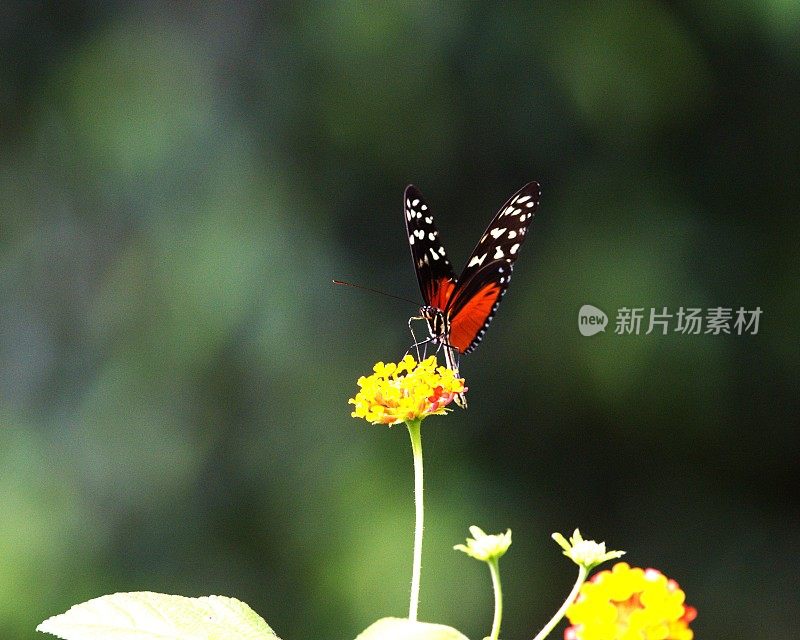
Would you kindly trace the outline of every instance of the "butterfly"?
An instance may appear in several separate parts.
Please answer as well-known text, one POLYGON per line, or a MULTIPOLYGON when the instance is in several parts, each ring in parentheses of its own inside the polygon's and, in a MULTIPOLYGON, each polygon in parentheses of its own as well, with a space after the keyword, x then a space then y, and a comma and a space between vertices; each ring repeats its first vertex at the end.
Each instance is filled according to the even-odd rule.
MULTIPOLYGON (((431 212, 420 191, 413 184, 407 187, 404 194, 404 218, 413 262, 424 303, 420 308, 420 315, 410 320, 425 320, 430 337, 422 343, 432 343, 444 349, 446 367, 458 372, 458 355, 473 351, 481 341, 509 285, 514 263, 523 244, 540 200, 540 185, 531 181, 513 194, 494 216, 469 257, 460 275, 456 277, 441 240, 431 212)), ((465 397, 456 397, 457 404, 466 408, 465 397)))

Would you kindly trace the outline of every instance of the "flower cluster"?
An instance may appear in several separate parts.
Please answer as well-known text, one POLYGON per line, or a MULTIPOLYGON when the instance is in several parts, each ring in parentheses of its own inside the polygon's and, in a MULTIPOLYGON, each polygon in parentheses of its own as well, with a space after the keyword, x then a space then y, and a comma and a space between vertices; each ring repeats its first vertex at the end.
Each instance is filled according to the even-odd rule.
POLYGON ((582 566, 589 570, 604 562, 613 559, 617 559, 626 553, 623 551, 606 551, 606 547, 604 542, 597 543, 593 540, 584 540, 581 535, 579 529, 576 528, 568 541, 562 534, 556 532, 552 534, 552 538, 562 547, 564 555, 573 560, 577 565, 582 566))
POLYGON ((618 563, 610 570, 600 571, 583 585, 576 600, 566 612, 572 625, 565 630, 565 640, 632 640, 636 639, 681 640, 691 640, 694 635, 688 624, 696 617, 696 610, 684 604, 685 595, 676 582, 654 569, 631 568, 627 563, 618 563))
POLYGON ((437 365, 436 356, 431 356, 418 363, 411 355, 407 355, 398 364, 378 362, 374 367, 372 375, 359 377, 358 384, 360 391, 348 402, 354 405, 353 417, 362 418, 373 424, 394 424, 421 419, 429 415, 440 415, 447 412, 446 407, 455 399, 456 395, 465 392, 464 380, 451 370, 437 365))
POLYGON ((466 545, 462 544, 455 545, 454 549, 465 553, 475 559, 486 562, 499 558, 507 551, 511 544, 511 531, 509 528, 505 533, 499 534, 486 534, 483 530, 476 526, 470 526, 469 530, 473 537, 466 540, 466 545))

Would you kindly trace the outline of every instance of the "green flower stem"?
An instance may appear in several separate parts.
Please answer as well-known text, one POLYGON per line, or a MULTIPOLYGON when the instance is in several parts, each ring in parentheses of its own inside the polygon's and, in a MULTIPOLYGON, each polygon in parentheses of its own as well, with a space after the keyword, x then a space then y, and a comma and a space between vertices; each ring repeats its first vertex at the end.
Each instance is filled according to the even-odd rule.
POLYGON ((582 585, 586 580, 588 573, 587 568, 581 565, 579 569, 578 577, 572 590, 561 607, 553 617, 535 637, 533 640, 543 640, 564 617, 568 608, 575 600, 582 585))
POLYGON ((409 611, 409 620, 415 622, 417 618, 420 583, 424 513, 423 498, 423 460, 421 436, 421 420, 414 420, 406 423, 410 434, 414 464, 415 487, 414 491, 416 514, 412 576, 409 611))
POLYGON ((491 574, 495 599, 495 606, 494 617, 490 636, 490 640, 498 640, 501 626, 503 602, 502 601, 502 590, 499 569, 499 558, 495 557, 487 561, 491 574))

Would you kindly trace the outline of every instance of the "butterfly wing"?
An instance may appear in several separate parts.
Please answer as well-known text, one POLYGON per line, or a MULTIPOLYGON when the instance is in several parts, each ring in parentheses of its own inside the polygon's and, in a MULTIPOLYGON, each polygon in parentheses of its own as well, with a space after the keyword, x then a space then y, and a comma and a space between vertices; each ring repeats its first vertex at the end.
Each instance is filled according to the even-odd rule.
POLYGON ((514 263, 525 239, 540 199, 540 188, 538 183, 532 182, 527 184, 510 197, 491 221, 469 258, 455 289, 448 298, 445 310, 448 314, 450 323, 449 342, 462 353, 470 352, 479 344, 509 284, 514 263))
POLYGON ((437 229, 434 224, 432 215, 420 191, 414 185, 409 185, 404 192, 404 216, 413 262, 422 295, 426 305, 444 310, 456 285, 456 278, 443 246, 437 229))

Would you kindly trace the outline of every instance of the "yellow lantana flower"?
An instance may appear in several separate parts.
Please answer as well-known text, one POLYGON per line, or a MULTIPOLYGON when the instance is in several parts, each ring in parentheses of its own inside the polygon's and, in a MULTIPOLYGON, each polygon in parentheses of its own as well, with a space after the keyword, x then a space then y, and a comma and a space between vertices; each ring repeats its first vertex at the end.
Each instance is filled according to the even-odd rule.
POLYGON ((610 570, 600 571, 582 586, 576 601, 571 605, 566 614, 572 625, 565 630, 565 640, 692 640, 693 632, 688 625, 696 616, 696 610, 684 603, 685 595, 676 582, 654 569, 633 568, 623 562, 617 564, 610 570))
POLYGON ((359 392, 348 402, 354 405, 353 417, 362 418, 374 424, 394 424, 421 419, 429 415, 440 415, 447 412, 446 406, 454 400, 456 395, 465 392, 464 380, 457 377, 456 373, 445 367, 437 366, 436 356, 431 356, 418 363, 411 355, 406 355, 398 364, 378 362, 373 368, 374 373, 369 376, 363 376, 358 380, 359 392))

